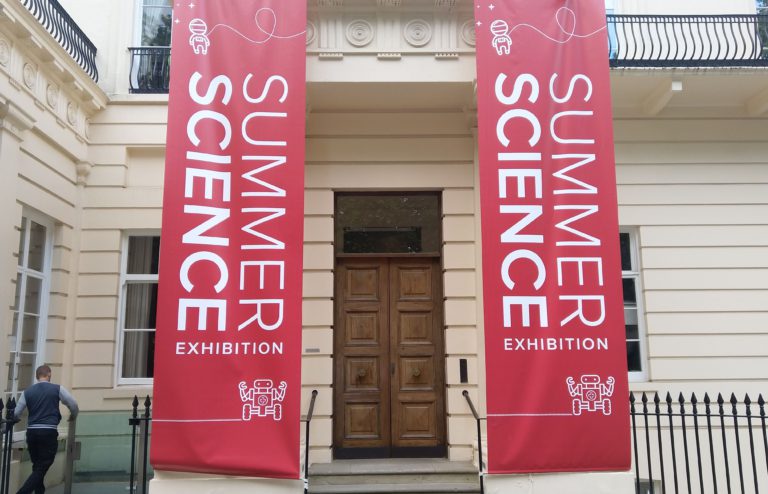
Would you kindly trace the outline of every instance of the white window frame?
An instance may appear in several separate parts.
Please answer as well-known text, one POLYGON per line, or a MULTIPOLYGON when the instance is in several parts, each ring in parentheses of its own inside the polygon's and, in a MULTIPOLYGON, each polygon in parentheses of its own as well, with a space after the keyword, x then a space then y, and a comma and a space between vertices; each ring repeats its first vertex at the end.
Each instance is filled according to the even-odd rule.
POLYGON ((119 306, 119 314, 117 322, 117 336, 116 355, 114 360, 116 363, 115 373, 116 379, 116 386, 151 386, 153 383, 153 378, 122 378, 124 347, 124 337, 125 307, 127 287, 131 282, 157 282, 159 277, 157 274, 127 274, 128 255, 129 241, 130 237, 153 236, 160 237, 160 230, 131 230, 129 231, 124 231, 121 240, 120 279, 119 277, 120 289, 118 300, 119 306))
POLYGON ((636 228, 628 227, 620 227, 620 233, 628 234, 630 242, 631 270, 622 270, 622 280, 631 278, 635 281, 636 302, 637 320, 641 370, 637 371, 628 371, 628 378, 630 382, 643 382, 648 380, 647 332, 646 331, 645 316, 640 260, 640 250, 639 233, 636 228))
MULTIPOLYGON (((15 308, 20 314, 24 313, 26 281, 30 275, 41 280, 41 290, 35 351, 34 369, 45 363, 46 352, 47 328, 50 300, 50 291, 53 250, 54 220, 40 213, 25 208, 22 213, 19 235, 24 232, 25 237, 22 243, 23 252, 18 252, 17 256, 23 256, 22 263, 17 263, 16 269, 17 277, 21 274, 19 293, 19 307, 15 308), (45 243, 43 255, 43 272, 28 268, 29 238, 31 230, 28 224, 26 229, 23 228, 25 222, 34 222, 46 228, 45 243)), ((21 325, 23 325, 23 317, 17 317, 16 338, 12 350, 10 347, 8 354, 13 359, 14 365, 12 369, 9 365, 8 371, 15 374, 17 370, 16 364, 21 353, 21 325)), ((18 399, 19 394, 30 385, 34 383, 22 383, 20 387, 18 379, 13 379, 11 389, 7 390, 5 394, 18 399)), ((14 291, 17 288, 14 282, 14 291)))
MULTIPOLYGON (((134 42, 133 46, 138 47, 145 46, 142 44, 143 26, 143 15, 144 5, 147 0, 135 0, 134 10, 135 12, 134 32, 133 36, 134 42)), ((173 1, 172 3, 172 10, 173 8, 173 1)))

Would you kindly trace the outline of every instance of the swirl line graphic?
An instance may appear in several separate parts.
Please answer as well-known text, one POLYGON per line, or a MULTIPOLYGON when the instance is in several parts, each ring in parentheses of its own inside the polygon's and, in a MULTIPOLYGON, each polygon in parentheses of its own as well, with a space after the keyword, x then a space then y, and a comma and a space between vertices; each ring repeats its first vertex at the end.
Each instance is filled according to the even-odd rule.
POLYGON ((210 36, 214 31, 220 28, 228 29, 247 41, 254 44, 265 44, 271 39, 289 39, 298 37, 306 34, 306 30, 290 35, 281 35, 275 34, 278 22, 276 13, 271 8, 265 7, 260 9, 254 14, 254 19, 256 27, 262 34, 266 35, 266 39, 260 40, 250 38, 231 26, 224 24, 217 24, 210 29, 205 36, 210 36), (270 14, 271 27, 266 28, 259 19, 259 15, 263 12, 270 14))
POLYGON ((571 9, 567 7, 560 7, 555 14, 555 20, 561 32, 566 34, 567 38, 564 40, 559 40, 552 37, 538 28, 532 25, 524 23, 518 24, 510 29, 510 34, 520 27, 526 27, 532 29, 551 41, 561 44, 565 44, 574 38, 587 38, 607 29, 606 25, 590 33, 581 35, 575 33, 577 17, 575 12, 571 9), (569 31, 564 25, 561 13, 565 13, 566 17, 565 20, 573 20, 573 28, 569 31))

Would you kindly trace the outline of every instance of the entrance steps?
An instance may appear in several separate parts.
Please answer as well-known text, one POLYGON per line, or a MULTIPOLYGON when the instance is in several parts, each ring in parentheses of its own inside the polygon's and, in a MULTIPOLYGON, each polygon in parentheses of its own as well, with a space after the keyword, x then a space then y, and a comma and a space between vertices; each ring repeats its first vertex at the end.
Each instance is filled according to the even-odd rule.
POLYGON ((480 494, 480 486, 477 468, 471 462, 453 462, 443 459, 412 458, 407 459, 339 460, 324 464, 312 464, 309 474, 309 494, 480 494))

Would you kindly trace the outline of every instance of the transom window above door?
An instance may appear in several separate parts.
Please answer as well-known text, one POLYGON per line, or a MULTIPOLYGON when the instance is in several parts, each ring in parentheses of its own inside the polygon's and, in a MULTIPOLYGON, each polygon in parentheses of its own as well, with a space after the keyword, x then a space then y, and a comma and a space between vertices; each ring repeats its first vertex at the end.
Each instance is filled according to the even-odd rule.
POLYGON ((436 254, 440 252, 441 234, 440 195, 436 192, 379 192, 375 193, 337 193, 335 209, 335 254, 436 254))

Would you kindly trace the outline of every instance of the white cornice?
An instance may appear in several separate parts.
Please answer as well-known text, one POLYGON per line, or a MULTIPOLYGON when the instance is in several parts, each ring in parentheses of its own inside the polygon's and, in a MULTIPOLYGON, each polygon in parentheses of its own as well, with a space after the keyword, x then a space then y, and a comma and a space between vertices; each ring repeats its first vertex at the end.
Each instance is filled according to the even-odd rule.
MULTIPOLYGON (((38 71, 44 78, 56 83, 62 91, 71 97, 88 117, 106 106, 109 98, 75 61, 63 47, 56 41, 27 9, 17 0, 0 0, 0 33, 13 48, 11 55, 35 61, 39 66, 38 71)), ((19 74, 10 73, 11 77, 15 77, 19 74)), ((12 63, 5 66, 10 68, 12 63)), ((41 91, 46 92, 44 86, 41 91)))

